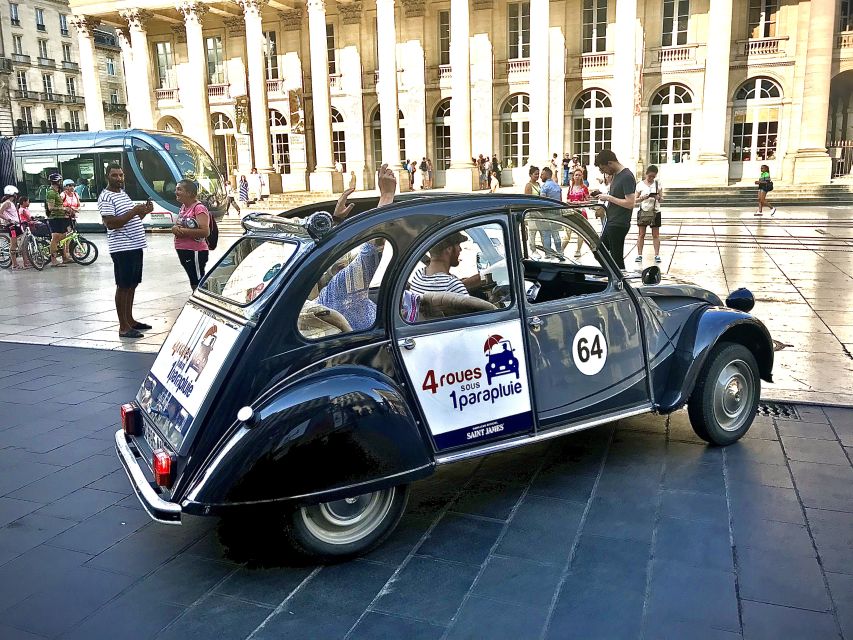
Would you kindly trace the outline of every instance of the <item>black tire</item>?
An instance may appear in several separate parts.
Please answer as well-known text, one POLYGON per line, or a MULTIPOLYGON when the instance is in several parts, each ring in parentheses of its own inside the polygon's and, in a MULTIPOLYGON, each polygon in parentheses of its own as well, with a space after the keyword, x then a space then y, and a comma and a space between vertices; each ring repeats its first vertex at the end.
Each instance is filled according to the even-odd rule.
POLYGON ((0 268, 7 269, 11 266, 11 241, 10 236, 4 233, 0 235, 0 268))
POLYGON ((83 265, 90 265, 98 258, 98 249, 96 245, 90 241, 81 238, 73 245, 71 252, 71 256, 74 262, 83 265))
POLYGON ((688 412, 691 424, 697 436, 710 443, 722 446, 734 443, 748 431, 755 417, 760 396, 761 382, 759 370, 755 357, 749 349, 739 343, 721 342, 713 348, 701 372, 688 403, 688 412))
POLYGON ((26 253, 28 261, 36 270, 41 271, 46 266, 46 261, 42 252, 39 246, 38 239, 29 234, 24 250, 26 253))

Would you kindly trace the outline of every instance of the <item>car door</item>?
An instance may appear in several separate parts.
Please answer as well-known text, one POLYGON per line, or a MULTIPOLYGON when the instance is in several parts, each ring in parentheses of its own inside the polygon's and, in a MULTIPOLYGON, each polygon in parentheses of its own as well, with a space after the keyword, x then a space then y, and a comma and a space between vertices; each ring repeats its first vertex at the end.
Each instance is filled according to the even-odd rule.
POLYGON ((403 364, 412 391, 437 451, 478 446, 495 440, 526 435, 534 429, 529 373, 524 344, 525 338, 520 305, 510 281, 518 258, 507 259, 506 250, 511 247, 507 214, 476 219, 444 228, 416 247, 403 267, 401 277, 395 289, 394 334, 396 349, 403 364))
POLYGON ((526 211, 521 218, 520 249, 524 256, 521 262, 525 281, 524 311, 530 368, 532 372, 536 414, 541 428, 608 415, 622 415, 647 410, 650 404, 645 347, 637 304, 625 285, 620 274, 598 251, 599 238, 579 210, 555 209, 526 211))

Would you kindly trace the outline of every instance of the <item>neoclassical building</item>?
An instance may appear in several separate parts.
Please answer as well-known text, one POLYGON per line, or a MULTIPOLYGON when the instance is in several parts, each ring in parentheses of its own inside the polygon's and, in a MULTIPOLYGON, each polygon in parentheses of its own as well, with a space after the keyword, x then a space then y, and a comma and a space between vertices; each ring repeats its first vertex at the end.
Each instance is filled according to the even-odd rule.
POLYGON ((340 190, 343 181, 334 168, 338 162, 362 189, 372 187, 377 164, 432 158, 438 184, 465 191, 476 187, 470 163, 473 156, 497 154, 504 167, 504 182, 524 183, 528 164, 544 164, 553 153, 579 153, 587 163, 601 148, 612 147, 626 166, 661 165, 668 184, 715 185, 755 181, 760 165, 767 164, 778 183, 824 183, 850 172, 853 119, 848 118, 853 77, 853 3, 849 0, 596 0, 356 0, 228 0, 173 2, 165 0, 70 0, 78 35, 88 122, 104 123, 103 100, 86 60, 97 24, 116 26, 127 72, 128 109, 132 126, 184 132, 206 146, 222 169, 232 176, 257 168, 272 174, 271 185, 284 190, 340 190))

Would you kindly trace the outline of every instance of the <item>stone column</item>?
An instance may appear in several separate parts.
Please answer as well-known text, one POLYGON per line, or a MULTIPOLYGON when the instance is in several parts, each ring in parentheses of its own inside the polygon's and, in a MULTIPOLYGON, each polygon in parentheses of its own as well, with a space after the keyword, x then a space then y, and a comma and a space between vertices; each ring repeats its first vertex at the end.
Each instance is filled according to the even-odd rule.
POLYGON ((812 0, 810 4, 810 15, 807 52, 805 58, 805 77, 802 110, 803 115, 799 133, 799 146, 794 159, 794 183, 829 183, 831 176, 832 161, 827 152, 826 145, 827 119, 828 115, 834 29, 835 4, 834 0, 812 0))
POLYGON ((308 0, 307 5, 309 29, 310 59, 314 142, 316 161, 315 169, 309 176, 310 190, 336 193, 343 191, 343 179, 340 173, 334 171, 332 144, 331 111, 328 54, 326 35, 326 23, 325 0, 308 0))
POLYGON ((729 174, 728 154, 727 109, 729 97, 729 82, 732 14, 733 0, 715 0, 710 4, 706 56, 707 63, 705 72, 701 119, 701 126, 697 129, 695 122, 692 128, 699 144, 697 159, 697 179, 702 183, 716 185, 727 185, 729 174))
POLYGON ((541 167, 546 166, 552 153, 549 147, 549 88, 550 63, 549 20, 550 0, 530 0, 530 59, 529 84, 530 108, 530 156, 529 163, 541 167))
POLYGON ((380 111, 380 129, 382 152, 382 162, 392 168, 397 176, 399 191, 408 191, 410 187, 410 174, 402 169, 400 157, 401 151, 399 141, 399 110, 397 76, 397 42, 394 0, 376 0, 378 60, 377 59, 378 80, 376 88, 380 111))
POLYGON ((121 17, 128 22, 131 46, 133 53, 132 67, 133 75, 128 78, 129 83, 136 83, 136 93, 134 109, 134 127, 153 129, 155 125, 154 120, 154 112, 152 104, 151 58, 145 24, 151 16, 149 12, 139 9, 129 9, 120 12, 121 17))
POLYGON ((188 72, 185 76, 189 86, 180 88, 182 106, 191 117, 186 119, 184 133, 195 140, 210 153, 212 149, 210 115, 207 85, 206 55, 202 30, 202 18, 209 8, 200 2, 186 1, 177 5, 177 10, 184 15, 188 56, 188 72))
POLYGON ((134 127, 137 119, 136 114, 139 101, 137 94, 137 85, 132 80, 134 73, 133 52, 130 37, 129 30, 125 28, 118 28, 116 31, 117 39, 120 47, 124 74, 126 97, 127 102, 126 107, 128 113, 129 127, 134 127))
POLYGON ((86 110, 86 119, 89 129, 93 131, 105 129, 105 122, 102 93, 99 79, 92 32, 99 23, 96 19, 85 16, 73 16, 72 21, 77 31, 82 79, 82 87, 86 110))
POLYGON ((633 158, 635 85, 637 57, 636 44, 639 27, 637 16, 637 0, 617 0, 616 5, 615 43, 614 50, 614 75, 612 100, 613 108, 612 148, 621 164, 633 170, 637 159, 633 158))
POLYGON ((248 93, 250 101, 251 125, 254 166, 262 173, 268 173, 271 169, 271 160, 268 104, 267 100, 264 55, 264 37, 262 25, 261 10, 268 0, 236 0, 244 12, 246 47, 247 56, 246 61, 248 80, 248 93))
POLYGON ((451 124, 450 139, 450 167, 446 173, 446 188, 450 191, 468 192, 478 188, 479 182, 476 171, 471 162, 471 119, 469 17, 469 0, 451 0, 451 40, 450 44, 451 88, 450 118, 451 124))

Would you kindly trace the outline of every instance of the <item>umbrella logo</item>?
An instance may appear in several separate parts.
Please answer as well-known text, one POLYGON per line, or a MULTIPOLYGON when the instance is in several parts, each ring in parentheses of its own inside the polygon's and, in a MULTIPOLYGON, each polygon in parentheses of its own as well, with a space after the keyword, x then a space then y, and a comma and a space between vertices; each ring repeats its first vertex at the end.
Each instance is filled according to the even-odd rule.
POLYGON ((498 344, 503 340, 502 336, 496 334, 488 337, 484 345, 484 353, 488 353, 494 346, 498 344))
POLYGON ((491 385, 493 378, 502 375, 515 374, 515 378, 519 379, 520 375, 518 358, 515 356, 513 348, 510 341, 505 339, 499 335, 491 335, 486 341, 484 345, 484 352, 487 358, 486 371, 488 384, 491 385))

